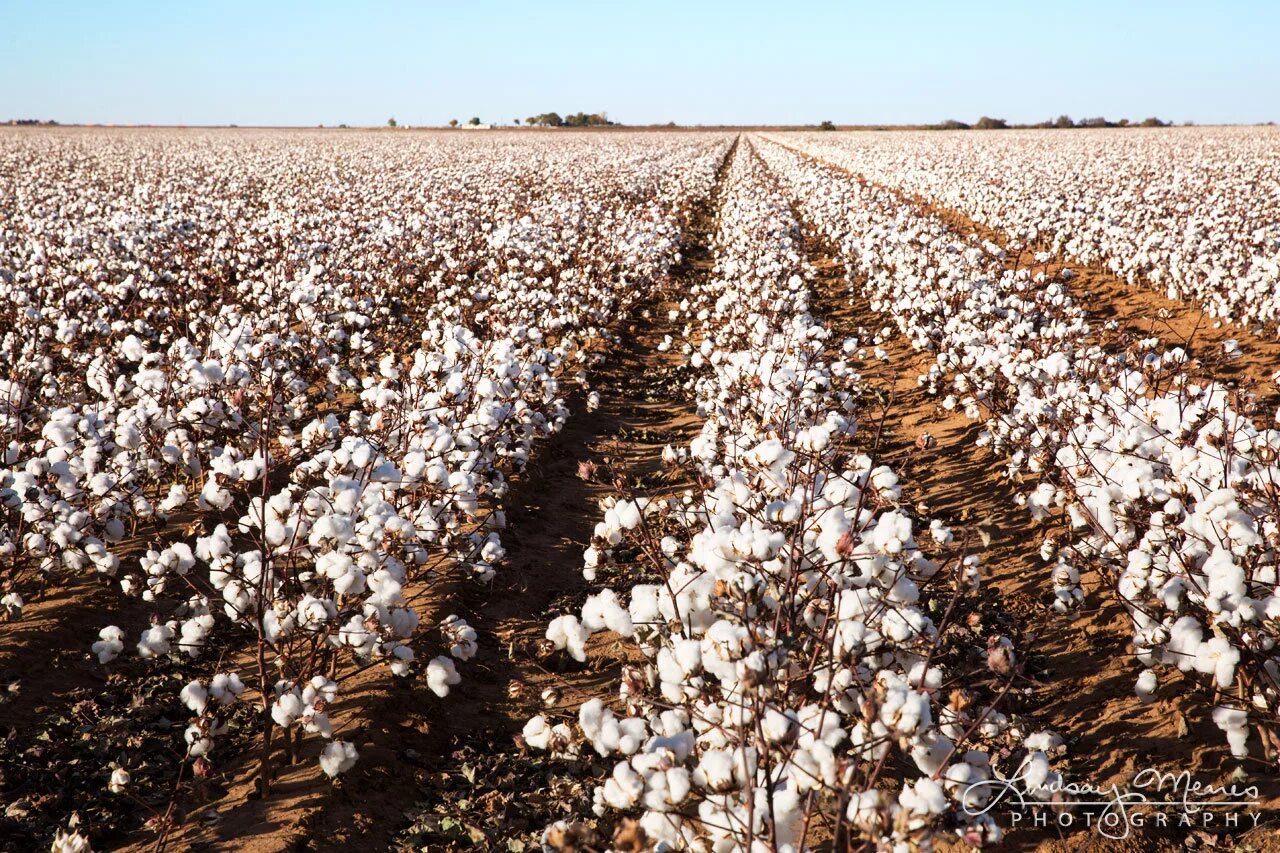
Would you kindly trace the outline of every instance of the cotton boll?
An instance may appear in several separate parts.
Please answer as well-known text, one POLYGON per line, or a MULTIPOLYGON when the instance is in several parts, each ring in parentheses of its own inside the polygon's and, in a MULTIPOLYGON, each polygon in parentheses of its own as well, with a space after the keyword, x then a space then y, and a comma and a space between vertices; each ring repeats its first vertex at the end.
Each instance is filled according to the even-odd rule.
POLYGON ((939 814, 946 810, 948 800, 944 790, 936 781, 928 778, 921 778, 912 783, 907 783, 899 796, 899 803, 910 814, 921 817, 928 817, 939 814))
POLYGON ((735 756, 731 752, 713 749, 705 751, 701 756, 692 777, 694 783, 703 790, 712 793, 722 793, 736 788, 735 777, 735 756))
POLYGON ((437 656, 428 663, 427 670, 427 680, 429 688, 438 696, 442 698, 448 695, 450 687, 459 683, 461 679, 452 660, 443 656, 437 656))
POLYGON ((1247 745, 1248 735, 1248 718, 1245 711, 1223 706, 1215 708, 1212 713, 1212 718, 1214 722, 1226 735, 1233 757, 1240 758, 1246 758, 1249 754, 1247 745))
POLYGON ((591 633, 579 622, 578 617, 571 615, 563 615, 552 620, 546 631, 545 638, 553 643, 556 649, 567 649, 571 657, 578 662, 586 662, 585 644, 591 633))
POLYGON ((230 705, 237 701, 245 689, 245 686, 238 675, 234 673, 216 673, 210 682, 208 694, 221 704, 230 705))
POLYGON ((125 792, 128 788, 131 782, 131 776, 128 771, 120 767, 116 767, 111 774, 107 787, 109 792, 115 794, 120 794, 125 792))
POLYGON ((522 729, 522 736, 526 744, 531 748, 542 750, 548 749, 552 733, 552 728, 545 717, 541 715, 537 715, 529 720, 522 729))
POLYGON ((1135 685, 1135 693, 1144 704, 1148 704, 1155 700, 1154 694, 1158 686, 1157 674, 1150 669, 1145 669, 1140 675, 1135 685))
MULTIPOLYGON (((152 627, 144 631, 137 645, 138 654, 144 658, 160 657, 169 654, 173 637, 175 632, 172 623, 166 624, 155 622, 152 627)), ((101 660, 101 653, 98 654, 101 660)))
POLYGON ((116 658, 123 649, 124 631, 116 626, 109 626, 100 630, 99 635, 100 640, 92 644, 91 651, 97 656, 100 663, 105 664, 116 658))
POLYGON ((327 745, 321 753, 319 761, 322 769, 328 777, 333 778, 349 770, 356 762, 358 758, 358 753, 353 743, 341 740, 334 740, 327 745))
POLYGON ((281 694, 272 705, 271 712, 273 721, 282 728, 288 728, 302 716, 305 707, 302 698, 296 693, 291 691, 281 694))
POLYGON ((208 690, 198 681, 191 681, 180 691, 180 698, 187 707, 194 713, 199 714, 203 713, 208 701, 208 690))

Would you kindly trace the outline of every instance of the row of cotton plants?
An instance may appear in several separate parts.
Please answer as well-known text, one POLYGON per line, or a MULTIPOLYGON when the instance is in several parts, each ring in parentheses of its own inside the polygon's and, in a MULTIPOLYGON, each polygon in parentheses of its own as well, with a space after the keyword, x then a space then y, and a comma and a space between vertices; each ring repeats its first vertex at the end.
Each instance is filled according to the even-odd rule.
MULTIPOLYGON (((683 321, 690 393, 705 423, 688 448, 669 449, 667 461, 686 467, 700 488, 665 497, 622 492, 607 500, 584 564, 587 580, 604 583, 577 613, 554 618, 545 636, 578 662, 588 659, 590 638, 605 631, 636 645, 645 662, 624 668, 615 700, 589 700, 570 721, 541 713, 522 732, 525 744, 571 760, 594 753, 613 764, 595 791, 595 814, 607 824, 624 825, 659 849, 797 851, 834 836, 858 844, 927 846, 940 834, 978 844, 999 838, 1000 829, 980 811, 999 750, 1013 765, 1028 760, 1033 791, 1046 797, 1055 778, 1045 752, 1059 742, 1052 733, 1025 733, 997 708, 997 699, 1015 675, 1012 666, 991 666, 988 642, 966 630, 979 577, 977 562, 958 553, 945 526, 915 520, 901 505, 896 473, 854 449, 856 376, 845 356, 857 342, 840 340, 808 308, 807 266, 799 229, 786 199, 749 144, 738 147, 719 194, 714 271, 672 311, 683 321)), ((993 637, 1000 661, 1013 662, 1008 638, 993 637)), ((548 829, 551 841, 571 831, 572 821, 548 829)))
POLYGON ((1150 284, 1177 298, 1197 299, 1214 317, 1248 326, 1263 325, 1274 334, 1280 316, 1280 137, 1275 128, 1185 128, 1062 133, 1051 131, 942 134, 807 134, 787 138, 810 152, 873 180, 931 199, 1009 235, 1015 241, 1106 268, 1132 284, 1150 284))
POLYGON ((641 144, 586 137, 531 151, 497 139, 467 144, 424 141, 348 143, 268 134, 165 136, 76 133, 15 138, 2 152, 14 212, 0 233, 0 290, 4 297, 0 396, 0 536, 6 607, 14 619, 47 588, 93 573, 152 608, 150 625, 105 626, 85 642, 103 665, 124 654, 163 663, 209 659, 181 692, 193 715, 184 738, 198 776, 236 701, 252 698, 263 740, 262 790, 270 787, 272 744, 278 730, 290 760, 306 732, 325 739, 319 764, 330 777, 349 769, 358 756, 330 718, 343 680, 382 663, 396 676, 420 675, 443 698, 476 648, 476 629, 448 613, 451 584, 490 579, 502 560, 503 496, 538 441, 558 431, 569 414, 563 385, 593 365, 613 326, 679 259, 681 231, 693 202, 707 194, 730 141, 719 136, 656 137, 641 144))
POLYGON ((1029 270, 1011 271, 997 248, 961 237, 895 195, 769 143, 765 156, 803 208, 804 216, 840 249, 852 280, 918 349, 936 354, 935 362, 920 381, 939 395, 943 408, 961 408, 988 426, 979 441, 1004 454, 1031 513, 1062 529, 1047 534, 1041 553, 1051 565, 1055 609, 1069 613, 1084 599, 1079 572, 1090 565, 1102 571, 1112 594, 1131 614, 1140 672, 1134 689, 1144 701, 1153 701, 1174 672, 1200 687, 1235 756, 1249 756, 1249 723, 1258 727, 1261 753, 1275 759, 1274 729, 1280 685, 1276 548, 1280 541, 1280 431, 1259 425, 1244 413, 1252 404, 1211 379, 1197 378, 1181 348, 1162 350, 1154 338, 1111 353, 1096 347, 1082 313, 1067 294, 1063 282, 1029 270))

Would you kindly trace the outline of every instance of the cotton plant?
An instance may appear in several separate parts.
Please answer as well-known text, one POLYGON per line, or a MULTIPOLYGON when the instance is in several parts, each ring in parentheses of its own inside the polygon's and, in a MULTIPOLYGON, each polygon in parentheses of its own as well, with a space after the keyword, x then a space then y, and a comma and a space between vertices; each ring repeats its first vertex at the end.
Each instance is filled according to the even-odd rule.
POLYGON ((858 426, 848 375, 828 360, 841 347, 808 309, 807 269, 791 209, 756 153, 743 145, 727 169, 715 237, 715 268, 677 309, 685 325, 688 389, 705 424, 685 453, 663 453, 668 463, 693 467, 706 485, 665 499, 625 493, 605 499, 583 570, 588 579, 626 576, 632 558, 659 579, 622 589, 606 586, 589 595, 579 612, 559 615, 547 626, 546 639, 576 661, 588 659, 590 638, 604 631, 635 645, 645 660, 624 669, 616 701, 588 700, 568 722, 543 713, 530 719, 520 737, 525 746, 569 759, 593 753, 613 764, 594 792, 594 813, 606 819, 634 816, 648 843, 690 850, 806 849, 820 821, 834 821, 861 837, 922 844, 960 827, 979 839, 996 840, 1000 829, 986 818, 967 819, 961 807, 983 801, 972 784, 992 777, 991 745, 1008 744, 1030 753, 1004 715, 965 688, 940 696, 943 684, 959 674, 937 657, 948 641, 935 605, 967 592, 954 578, 963 556, 947 549, 929 557, 916 542, 916 532, 931 529, 902 509, 899 479, 891 469, 847 448, 858 426), (895 790, 879 791, 885 758, 891 750, 913 763, 915 775, 895 790))
POLYGON ((19 621, 32 596, 78 575, 97 575, 152 611, 149 621, 132 625, 106 614, 84 645, 100 665, 191 668, 178 697, 192 713, 184 733, 188 760, 206 769, 234 706, 258 710, 262 791, 268 794, 279 747, 295 762, 311 742, 328 777, 348 772, 359 758, 347 729, 361 712, 346 692, 348 677, 367 670, 422 680, 442 701, 459 684, 481 641, 476 628, 457 616, 426 623, 420 602, 452 595, 456 581, 488 583, 508 560, 503 538, 509 483, 570 416, 570 383, 595 366, 619 325, 679 261, 682 231, 732 140, 723 134, 539 146, 536 158, 514 157, 504 148, 409 143, 369 153, 363 145, 331 147, 278 135, 246 149, 213 135, 175 146, 138 136, 121 151, 97 138, 99 182, 83 183, 78 146, 51 138, 23 141, 21 157, 33 160, 17 193, 45 198, 0 239, 0 317, 0 553, 5 617, 19 621), (226 189, 245 185, 271 186, 260 195, 226 189), (144 186, 132 164, 151 161, 144 186))
POLYGON ((1095 344, 1091 324, 1063 287, 1070 277, 1031 268, 1011 268, 999 247, 955 234, 946 224, 879 186, 864 184, 770 143, 761 152, 813 222, 841 251, 857 285, 915 347, 934 354, 935 362, 918 381, 947 408, 960 409, 985 425, 978 443, 1005 457, 1007 474, 1022 485, 1018 499, 1035 519, 1058 531, 1046 536, 1040 551, 1048 566, 1053 609, 1070 616, 1085 600, 1080 575, 1090 567, 1104 573, 1112 596, 1130 613, 1138 665, 1134 691, 1144 703, 1157 700, 1160 684, 1175 670, 1202 688, 1237 758, 1245 755, 1248 725, 1257 726, 1265 755, 1275 756, 1276 632, 1270 613, 1275 590, 1277 432, 1239 411, 1251 402, 1209 378, 1197 376, 1186 349, 1148 338, 1120 347, 1095 344), (896 240, 876 239, 892 231, 896 240))
POLYGON ((1016 136, 911 134, 869 137, 855 134, 802 134, 774 137, 873 181, 943 204, 1005 235, 1011 244, 1036 248, 1045 255, 1068 255, 1083 264, 1104 268, 1133 286, 1148 287, 1168 297, 1199 301, 1213 318, 1248 328, 1260 325, 1273 330, 1280 321, 1280 299, 1274 285, 1280 277, 1280 234, 1274 197, 1259 198, 1256 189, 1276 167, 1274 130, 1262 128, 1195 128, 1171 133, 1122 131, 1101 136, 1035 131, 1016 136), (1150 166, 1178 162, 1176 170, 1150 166))

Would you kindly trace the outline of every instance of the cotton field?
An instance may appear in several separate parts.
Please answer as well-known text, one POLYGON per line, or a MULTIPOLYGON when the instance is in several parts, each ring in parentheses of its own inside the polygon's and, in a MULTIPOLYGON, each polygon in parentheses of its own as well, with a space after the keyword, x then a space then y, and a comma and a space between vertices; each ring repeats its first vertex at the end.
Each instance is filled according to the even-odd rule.
MULTIPOLYGON (((0 849, 268 849, 803 851, 1047 848, 1096 838, 1111 802, 1147 773, 1189 774, 1200 799, 1236 802, 1239 824, 1192 827, 1261 850, 1280 842, 1261 815, 1280 806, 1280 137, 1273 127, 967 132, 484 132, 1 128, 0 146, 0 849)), ((1131 817, 1101 834, 1151 850, 1191 832, 1131 817)))

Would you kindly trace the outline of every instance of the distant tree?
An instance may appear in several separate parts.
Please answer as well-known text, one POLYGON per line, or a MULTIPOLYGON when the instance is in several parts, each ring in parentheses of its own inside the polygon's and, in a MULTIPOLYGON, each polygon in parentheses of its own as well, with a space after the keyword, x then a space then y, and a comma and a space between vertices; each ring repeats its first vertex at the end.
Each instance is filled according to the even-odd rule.
POLYGON ((1130 122, 1127 118, 1123 118, 1116 122, 1116 126, 1121 127, 1126 127, 1130 126, 1130 122))
POLYGON ((1080 120, 1077 124, 1077 127, 1084 128, 1104 128, 1109 126, 1109 124, 1104 117, 1094 117, 1080 120))
POLYGON ((478 126, 482 123, 479 117, 473 117, 469 120, 468 124, 472 126, 478 126))
POLYGON ((527 120, 527 123, 531 125, 535 124, 544 127, 559 127, 566 124, 559 114, 554 112, 549 112, 538 115, 527 120))
POLYGON ((389 118, 387 123, 388 127, 394 128, 398 126, 396 120, 393 116, 392 118, 389 118))
POLYGON ((517 126, 521 125, 521 119, 517 118, 516 118, 514 119, 513 120, 513 124, 517 126))
POLYGON ((975 123, 974 127, 981 130, 1000 129, 1006 129, 1009 127, 1005 119, 993 118, 987 116, 983 116, 975 123))
POLYGON ((819 125, 819 130, 826 131, 834 131, 836 127, 833 122, 827 120, 823 120, 819 125))
POLYGON ((451 128, 456 128, 459 123, 458 119, 454 118, 450 119, 448 123, 451 128))
POLYGON ((526 125, 531 126, 538 122, 536 117, 527 117, 525 120, 526 125))
POLYGON ((678 126, 675 121, 669 121, 666 126, 669 128, 674 128, 678 126))
POLYGON ((1065 129, 1074 127, 1074 122, 1068 115, 1064 114, 1058 117, 1053 123, 1052 127, 1065 129))
POLYGON ((348 128, 348 125, 344 123, 340 123, 338 127, 342 129, 344 129, 348 128))
POLYGON ((939 126, 939 128, 947 130, 961 130, 970 129, 969 125, 960 121, 952 119, 949 119, 942 122, 939 126))
POLYGON ((1161 120, 1157 117, 1148 117, 1143 120, 1140 126, 1145 127, 1164 127, 1168 125, 1168 123, 1161 120))

